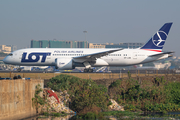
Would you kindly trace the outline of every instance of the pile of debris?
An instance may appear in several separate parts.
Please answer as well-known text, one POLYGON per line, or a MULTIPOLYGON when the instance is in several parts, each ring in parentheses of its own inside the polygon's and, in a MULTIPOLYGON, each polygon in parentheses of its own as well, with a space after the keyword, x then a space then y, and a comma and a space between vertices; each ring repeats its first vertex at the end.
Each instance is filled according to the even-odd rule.
POLYGON ((110 100, 112 104, 113 105, 110 105, 108 106, 111 111, 124 111, 124 107, 119 105, 115 100, 111 99, 110 100))
POLYGON ((66 107, 65 103, 66 105, 66 103, 71 101, 69 98, 69 93, 68 95, 67 91, 59 92, 55 92, 52 90, 48 89, 44 89, 43 93, 44 93, 45 98, 47 98, 46 101, 47 105, 42 109, 47 110, 47 108, 49 112, 57 112, 72 113, 76 113, 73 111, 68 107, 66 107))
MULTIPOLYGON (((48 110, 48 112, 57 112, 72 113, 77 113, 75 112, 65 105, 68 105, 71 101, 70 96, 67 92, 65 89, 65 91, 55 92, 52 90, 45 88, 43 92, 44 95, 46 99, 46 103, 47 103, 43 108, 44 111, 48 110)), ((110 100, 112 104, 113 105, 110 105, 108 106, 109 110, 114 111, 124 111, 124 107, 119 105, 115 100, 111 99, 110 100)))

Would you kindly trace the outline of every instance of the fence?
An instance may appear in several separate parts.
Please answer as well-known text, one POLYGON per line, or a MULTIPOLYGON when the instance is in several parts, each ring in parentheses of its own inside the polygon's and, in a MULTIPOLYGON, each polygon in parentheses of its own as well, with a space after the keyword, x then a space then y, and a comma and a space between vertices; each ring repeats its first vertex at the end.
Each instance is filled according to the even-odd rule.
POLYGON ((174 71, 170 70, 162 70, 164 71, 160 70, 130 70, 129 72, 124 70, 121 71, 118 72, 120 73, 15 73, 11 72, 7 73, 0 73, 0 77, 2 78, 6 78, 8 77, 12 79, 14 78, 12 77, 19 75, 23 78, 40 79, 51 79, 51 78, 61 74, 66 74, 75 76, 81 78, 86 79, 90 79, 94 80, 99 79, 112 79, 127 78, 128 76, 128 72, 130 76, 131 74, 131 77, 136 77, 153 76, 157 76, 178 75, 180 74, 176 74, 174 71))

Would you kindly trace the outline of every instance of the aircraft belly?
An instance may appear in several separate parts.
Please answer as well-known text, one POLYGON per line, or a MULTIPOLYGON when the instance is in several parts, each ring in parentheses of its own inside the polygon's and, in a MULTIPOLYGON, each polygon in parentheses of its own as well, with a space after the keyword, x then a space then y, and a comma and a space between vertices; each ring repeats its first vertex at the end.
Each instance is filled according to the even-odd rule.
POLYGON ((105 60, 101 59, 97 59, 95 64, 93 65, 96 66, 108 66, 109 65, 105 60))
POLYGON ((22 63, 18 65, 25 66, 54 66, 54 64, 46 63, 22 63))
POLYGON ((143 61, 145 58, 140 59, 136 58, 138 59, 134 59, 130 57, 122 57, 124 58, 119 58, 115 59, 117 58, 105 59, 105 60, 109 65, 110 66, 125 66, 130 65, 139 64, 139 62, 143 61))
POLYGON ((112 66, 117 65, 121 65, 123 63, 118 59, 110 59, 108 62, 109 65, 112 66))
POLYGON ((130 60, 125 60, 121 58, 117 58, 119 57, 115 58, 110 58, 106 59, 108 58, 104 59, 108 64, 110 66, 121 66, 128 65, 130 62, 130 60))

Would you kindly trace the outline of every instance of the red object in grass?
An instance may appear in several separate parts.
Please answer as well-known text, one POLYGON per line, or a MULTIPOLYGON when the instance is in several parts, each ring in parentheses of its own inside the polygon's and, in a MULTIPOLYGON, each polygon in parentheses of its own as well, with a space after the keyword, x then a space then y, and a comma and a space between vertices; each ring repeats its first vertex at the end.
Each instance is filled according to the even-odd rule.
POLYGON ((51 90, 47 90, 48 94, 49 92, 49 97, 54 96, 56 99, 58 103, 60 103, 59 100, 59 99, 56 93, 51 90))

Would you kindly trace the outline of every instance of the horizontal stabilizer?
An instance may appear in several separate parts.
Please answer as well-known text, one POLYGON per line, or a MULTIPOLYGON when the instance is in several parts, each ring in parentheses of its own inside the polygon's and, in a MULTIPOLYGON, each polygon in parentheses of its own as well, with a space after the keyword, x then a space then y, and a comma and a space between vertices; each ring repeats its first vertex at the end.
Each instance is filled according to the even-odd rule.
POLYGON ((173 52, 162 52, 162 53, 151 55, 148 57, 153 57, 160 56, 166 54, 175 53, 173 52))

